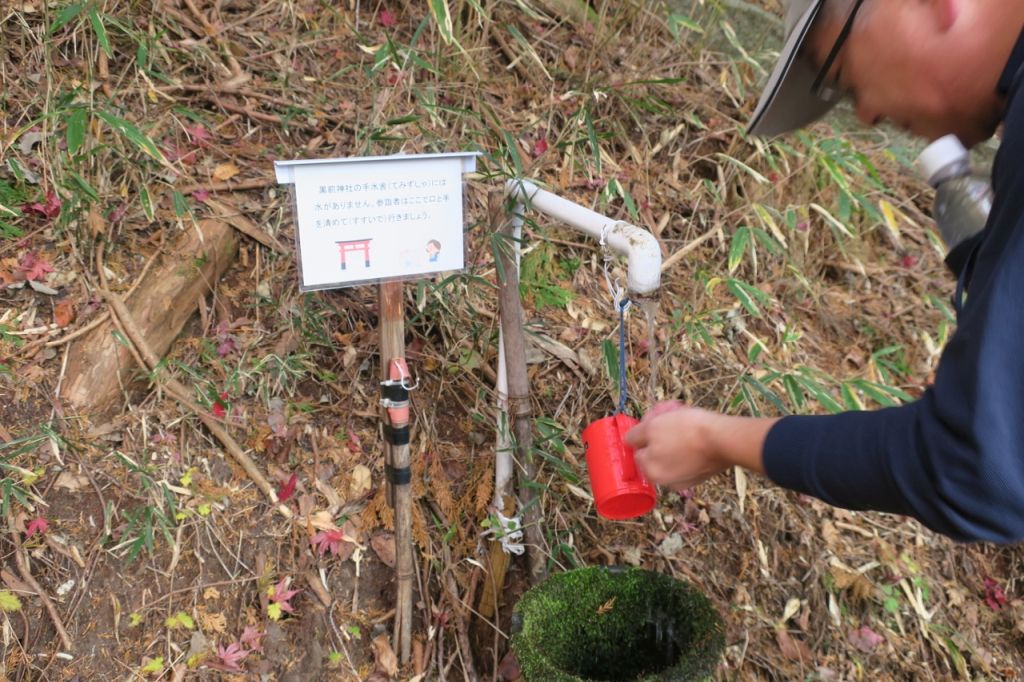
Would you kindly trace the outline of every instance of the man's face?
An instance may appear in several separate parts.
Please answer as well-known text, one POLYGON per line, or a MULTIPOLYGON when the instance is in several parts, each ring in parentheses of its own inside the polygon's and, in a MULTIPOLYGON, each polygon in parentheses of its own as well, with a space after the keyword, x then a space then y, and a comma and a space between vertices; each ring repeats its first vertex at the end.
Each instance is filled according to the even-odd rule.
MULTIPOLYGON (((852 99, 857 116, 865 125, 875 125, 887 120, 895 126, 930 140, 952 133, 957 135, 969 146, 988 138, 993 133, 998 120, 998 110, 992 111, 991 97, 973 97, 969 89, 977 83, 965 82, 949 55, 950 42, 959 39, 959 34, 943 24, 932 3, 901 0, 865 0, 860 8, 857 21, 827 75, 826 81, 835 81, 852 99)), ((806 54, 817 65, 823 64, 839 37, 844 17, 836 21, 819 22, 805 45, 806 54)))

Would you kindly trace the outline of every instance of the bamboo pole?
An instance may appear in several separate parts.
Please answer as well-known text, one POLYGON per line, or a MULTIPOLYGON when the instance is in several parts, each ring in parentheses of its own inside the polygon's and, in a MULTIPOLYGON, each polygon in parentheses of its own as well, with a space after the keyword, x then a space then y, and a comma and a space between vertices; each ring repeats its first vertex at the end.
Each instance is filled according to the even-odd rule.
MULTIPOLYGON (((499 326, 498 356, 496 373, 497 417, 495 452, 495 480, 492 510, 506 517, 516 517, 516 501, 511 492, 514 473, 513 448, 509 410, 507 372, 503 332, 499 326)), ((477 609, 483 618, 490 619, 498 610, 500 598, 511 557, 499 537, 490 542, 487 565, 487 573, 477 609)), ((492 192, 488 199, 488 214, 492 231, 500 233, 505 222, 510 222, 513 245, 521 239, 524 205, 516 201, 510 214, 507 210, 507 195, 503 192, 492 192)), ((516 268, 519 264, 519 249, 514 245, 516 268)))
POLYGON ((539 584, 546 576, 543 535, 540 523, 539 504, 533 487, 536 471, 532 445, 532 420, 525 348, 525 340, 516 255, 519 243, 513 238, 515 229, 513 221, 504 221, 500 232, 503 237, 496 250, 499 278, 500 318, 507 369, 509 410, 515 442, 514 450, 517 467, 518 492, 523 528, 525 534, 531 585, 539 584))
MULTIPOLYGON (((411 653, 412 600, 413 576, 413 552, 411 532, 411 485, 407 482, 398 485, 389 480, 393 494, 395 525, 397 590, 394 626, 394 649, 399 652, 402 665, 408 664, 411 653)), ((384 282, 379 287, 381 379, 386 382, 392 378, 392 366, 396 360, 401 360, 403 368, 405 355, 404 326, 403 283, 399 282, 384 282)), ((396 472, 407 471, 410 464, 408 438, 404 444, 385 443, 389 479, 396 472)), ((383 409, 384 423, 394 429, 409 428, 408 418, 404 423, 396 423, 389 417, 388 410, 383 409)))

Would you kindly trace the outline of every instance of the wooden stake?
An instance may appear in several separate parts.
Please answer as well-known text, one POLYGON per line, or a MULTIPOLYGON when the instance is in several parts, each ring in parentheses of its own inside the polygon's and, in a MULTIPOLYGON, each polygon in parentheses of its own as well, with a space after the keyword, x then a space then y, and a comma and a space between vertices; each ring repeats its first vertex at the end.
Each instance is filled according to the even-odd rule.
POLYGON ((518 490, 523 528, 525 535, 531 584, 539 584, 546 576, 544 546, 538 504, 533 486, 536 470, 532 452, 532 420, 526 359, 522 309, 519 288, 519 277, 515 254, 518 245, 511 239, 513 228, 511 221, 505 221, 500 231, 504 238, 496 249, 498 262, 500 315, 507 369, 510 414, 515 442, 518 490))
MULTIPOLYGON (((389 481, 394 493, 397 592, 394 628, 394 649, 399 652, 402 665, 409 663, 411 652, 413 561, 411 505, 411 484, 396 485, 389 481)), ((405 360, 403 284, 399 282, 386 282, 379 286, 381 375, 383 381, 391 379, 391 366, 395 359, 405 360)), ((389 476, 395 471, 406 471, 410 465, 409 446, 405 444, 397 445, 385 442, 389 476)), ((386 425, 391 428, 409 425, 392 423, 385 408, 383 415, 386 425)))

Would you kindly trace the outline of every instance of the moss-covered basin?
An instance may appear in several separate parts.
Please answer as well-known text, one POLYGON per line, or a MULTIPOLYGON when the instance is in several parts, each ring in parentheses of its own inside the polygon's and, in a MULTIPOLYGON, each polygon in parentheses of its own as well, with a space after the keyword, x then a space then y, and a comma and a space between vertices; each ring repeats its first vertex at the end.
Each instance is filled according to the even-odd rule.
POLYGON ((705 680, 714 672, 724 647, 724 623, 706 597, 691 584, 651 571, 633 568, 588 567, 554 575, 524 594, 514 609, 512 645, 524 677, 527 682, 573 682, 606 681, 640 682, 705 680))

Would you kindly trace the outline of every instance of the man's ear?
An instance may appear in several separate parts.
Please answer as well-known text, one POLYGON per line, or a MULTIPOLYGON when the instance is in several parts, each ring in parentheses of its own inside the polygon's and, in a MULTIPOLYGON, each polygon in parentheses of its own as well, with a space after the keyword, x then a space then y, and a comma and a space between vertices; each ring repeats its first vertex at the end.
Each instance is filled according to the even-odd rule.
POLYGON ((932 15, 936 29, 942 32, 948 31, 955 23, 960 13, 961 7, 961 0, 923 0, 928 5, 932 15))

